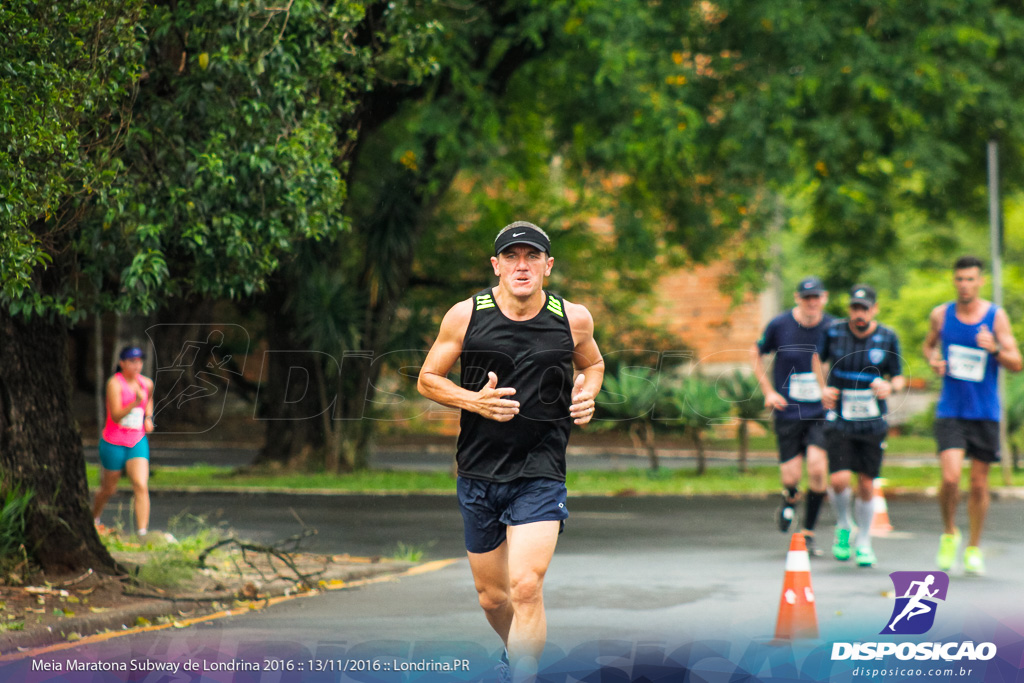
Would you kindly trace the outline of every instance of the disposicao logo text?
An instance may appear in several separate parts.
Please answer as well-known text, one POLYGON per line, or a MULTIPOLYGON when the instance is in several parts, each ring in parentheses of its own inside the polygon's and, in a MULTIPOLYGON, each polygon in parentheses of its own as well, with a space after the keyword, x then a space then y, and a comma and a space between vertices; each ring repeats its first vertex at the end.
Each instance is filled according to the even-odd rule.
MULTIPOLYGON (((889 574, 895 589, 896 600, 891 614, 884 628, 880 631, 880 635, 921 635, 932 628, 940 601, 945 601, 949 585, 949 576, 941 571, 899 571, 889 574)), ((968 641, 943 643, 933 642, 911 643, 881 642, 833 643, 831 660, 863 660, 880 659, 886 656, 895 656, 901 660, 989 660, 996 656, 996 646, 992 643, 975 643, 968 641)))

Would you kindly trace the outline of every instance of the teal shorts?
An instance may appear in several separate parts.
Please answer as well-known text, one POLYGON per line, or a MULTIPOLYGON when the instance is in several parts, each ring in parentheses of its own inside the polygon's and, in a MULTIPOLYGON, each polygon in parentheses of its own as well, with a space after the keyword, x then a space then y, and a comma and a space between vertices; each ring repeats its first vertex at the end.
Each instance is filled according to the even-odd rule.
POLYGON ((150 455, 148 440, 145 436, 135 445, 130 447, 111 444, 103 439, 99 439, 99 456, 102 467, 109 471, 119 471, 123 470, 128 460, 135 458, 145 458, 148 462, 150 455))

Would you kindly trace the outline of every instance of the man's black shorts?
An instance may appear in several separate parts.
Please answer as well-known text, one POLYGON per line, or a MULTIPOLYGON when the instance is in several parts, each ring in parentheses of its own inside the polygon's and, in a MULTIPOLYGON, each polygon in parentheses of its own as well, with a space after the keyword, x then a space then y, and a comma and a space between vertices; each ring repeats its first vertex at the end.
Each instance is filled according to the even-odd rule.
POLYGON ((934 422, 934 432, 939 452, 951 449, 964 449, 967 457, 983 462, 994 463, 1000 461, 999 446, 1000 439, 998 422, 985 420, 970 420, 955 418, 936 418, 934 422))
POLYGON ((779 453, 779 462, 784 463, 795 457, 805 454, 808 446, 816 446, 823 449, 827 447, 823 427, 823 420, 818 419, 796 420, 782 420, 776 419, 774 425, 779 453))
POLYGON ((886 434, 849 435, 838 430, 828 430, 826 434, 829 465, 830 473, 846 470, 865 475, 873 479, 880 475, 885 446, 886 434))
POLYGON ((498 548, 506 539, 506 527, 542 521, 561 521, 560 533, 569 514, 566 504, 567 492, 565 482, 544 478, 527 478, 501 483, 472 479, 460 476, 457 481, 457 492, 464 523, 465 544, 468 551, 474 553, 486 553, 498 548))

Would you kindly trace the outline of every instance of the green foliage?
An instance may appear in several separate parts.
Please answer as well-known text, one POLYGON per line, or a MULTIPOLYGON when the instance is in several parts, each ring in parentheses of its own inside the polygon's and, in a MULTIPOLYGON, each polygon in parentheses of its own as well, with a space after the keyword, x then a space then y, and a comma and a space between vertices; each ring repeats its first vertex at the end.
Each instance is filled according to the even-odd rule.
POLYGON ((204 518, 191 515, 177 515, 168 522, 168 529, 174 533, 170 540, 161 532, 153 531, 142 537, 123 537, 117 534, 105 535, 101 537, 108 549, 119 553, 123 561, 135 565, 134 573, 139 580, 148 585, 165 588, 178 586, 190 579, 198 569, 198 559, 201 553, 218 542, 223 536, 222 530, 208 526, 204 518))
POLYGON ((660 376, 650 369, 644 367, 621 366, 614 374, 605 374, 602 388, 596 400, 597 412, 595 423, 604 426, 614 426, 635 420, 652 421, 656 407, 665 390, 660 376))
POLYGON ((416 563, 422 561, 425 553, 424 549, 414 544, 409 544, 399 541, 391 557, 396 560, 400 561, 416 563))
POLYGON ((698 440, 705 432, 715 425, 727 422, 732 408, 732 401, 720 394, 717 384, 701 376, 691 375, 670 388, 663 404, 665 410, 659 413, 659 420, 665 420, 666 424, 682 430, 698 440))
POLYGON ((2 508, 0 508, 0 566, 11 564, 24 559, 26 539, 26 514, 34 494, 31 490, 23 490, 16 486, 6 490, 3 497, 2 508))
POLYGON ((694 442, 697 453, 697 473, 702 474, 706 471, 705 448, 706 434, 714 425, 726 422, 731 410, 730 401, 720 395, 717 385, 705 378, 695 374, 691 374, 669 390, 663 403, 668 420, 666 424, 687 434, 694 442))
POLYGON ((909 435, 933 439, 935 412, 936 403, 934 401, 928 408, 911 416, 904 422, 900 425, 899 430, 902 435, 909 435))
POLYGON ((79 204, 111 181, 116 166, 111 157, 127 122, 124 107, 140 69, 141 52, 137 25, 145 4, 140 0, 71 0, 57 4, 15 0, 0 5, 0 168, 0 303, 23 315, 37 315, 54 310, 70 316, 74 303, 63 289, 48 290, 40 286, 40 274, 62 250, 64 237, 80 216, 79 204))
POLYGON ((731 404, 731 409, 734 415, 743 420, 756 420, 762 417, 764 413, 764 397, 757 378, 750 373, 737 369, 731 375, 721 378, 717 384, 722 394, 731 404))
POLYGON ((1024 427, 1024 373, 1007 374, 1006 381, 1005 403, 1007 420, 1007 432, 1010 439, 1019 443, 1024 435, 1022 431, 1024 427))
POLYGON ((133 106, 133 120, 121 157, 127 171, 96 198, 97 209, 78 236, 78 250, 90 257, 82 267, 95 288, 98 306, 149 312, 168 296, 206 295, 238 298, 260 291, 296 244, 338 234, 345 226, 340 209, 346 193, 337 149, 345 144, 346 131, 336 131, 333 124, 350 110, 361 73, 351 35, 363 15, 360 6, 340 1, 325 9, 320 3, 298 0, 284 8, 274 3, 206 2, 153 6, 144 24, 147 35, 146 73, 133 106))

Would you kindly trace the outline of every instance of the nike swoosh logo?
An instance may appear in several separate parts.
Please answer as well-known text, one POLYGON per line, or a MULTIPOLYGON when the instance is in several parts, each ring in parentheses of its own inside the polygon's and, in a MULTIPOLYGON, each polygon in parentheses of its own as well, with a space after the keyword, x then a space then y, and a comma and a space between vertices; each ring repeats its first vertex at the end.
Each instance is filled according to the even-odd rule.
POLYGON ((527 233, 523 232, 525 233, 515 233, 514 232, 513 237, 522 236, 520 235, 524 235, 527 233))

